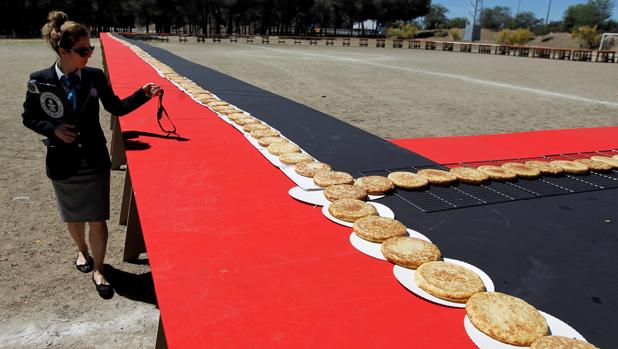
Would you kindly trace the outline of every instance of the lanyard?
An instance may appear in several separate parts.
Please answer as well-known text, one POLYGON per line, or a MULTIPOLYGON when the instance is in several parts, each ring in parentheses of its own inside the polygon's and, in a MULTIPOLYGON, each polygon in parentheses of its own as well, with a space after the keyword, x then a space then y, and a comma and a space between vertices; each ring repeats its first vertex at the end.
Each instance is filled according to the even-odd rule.
POLYGON ((178 137, 181 137, 177 134, 176 129, 176 127, 169 116, 164 106, 163 105, 163 98, 164 92, 162 89, 158 99, 157 120, 158 124, 161 130, 167 134, 167 136, 174 135, 178 137), (167 129, 162 126, 161 119, 165 116, 171 126, 171 130, 167 129))

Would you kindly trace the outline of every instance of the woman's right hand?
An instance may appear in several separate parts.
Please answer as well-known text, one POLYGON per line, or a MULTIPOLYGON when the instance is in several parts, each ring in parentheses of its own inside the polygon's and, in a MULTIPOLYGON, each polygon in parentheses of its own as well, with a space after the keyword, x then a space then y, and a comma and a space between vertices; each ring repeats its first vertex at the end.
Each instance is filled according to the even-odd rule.
POLYGON ((66 143, 71 143, 75 140, 76 136, 75 125, 67 124, 60 124, 54 129, 54 133, 56 137, 60 139, 66 143))

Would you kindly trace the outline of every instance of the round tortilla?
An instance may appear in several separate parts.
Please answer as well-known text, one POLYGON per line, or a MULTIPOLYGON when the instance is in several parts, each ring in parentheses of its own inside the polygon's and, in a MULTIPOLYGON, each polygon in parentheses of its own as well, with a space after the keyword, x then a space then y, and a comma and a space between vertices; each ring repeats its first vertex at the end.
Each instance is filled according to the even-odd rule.
POLYGON ((582 163, 573 161, 565 160, 556 160, 549 162, 552 164, 556 166, 558 166, 562 168, 564 172, 572 174, 583 174, 588 172, 589 170, 588 166, 582 163))
POLYGON ((427 179, 430 184, 441 185, 447 185, 452 183, 456 181, 457 179, 456 175, 452 173, 446 171, 435 169, 422 169, 417 172, 417 174, 427 179))
POLYGON ((419 266, 428 262, 440 260, 442 257, 440 250, 436 245, 427 241, 421 239, 409 237, 394 237, 384 241, 381 247, 381 251, 387 260, 395 264, 408 268, 415 269, 419 266))
POLYGON ((483 292, 472 295, 466 304, 466 312, 472 324, 482 332, 495 339, 509 344, 521 346, 530 346, 534 341, 548 333, 548 326, 545 319, 536 308, 521 299, 505 294, 497 292, 483 292))
POLYGON ((539 169, 532 167, 530 167, 524 164, 515 162, 508 162, 501 165, 502 168, 509 170, 515 173, 518 177, 527 178, 534 178, 539 177, 541 173, 539 169))
POLYGON ((332 185, 341 184, 353 184, 354 179, 349 173, 337 171, 321 171, 316 173, 313 177, 314 183, 320 187, 325 188, 332 185))
POLYGON ((366 177, 361 177, 355 180, 355 185, 356 185, 366 190, 368 194, 375 195, 381 195, 386 193, 394 189, 394 184, 391 180, 386 177, 380 176, 364 176, 366 177))
POLYGON ((355 199, 365 201, 367 200, 367 191, 364 189, 355 185, 347 184, 334 184, 336 185, 331 185, 325 188, 323 193, 327 200, 334 201, 342 199, 347 198, 355 199))
POLYGON ((485 291, 485 286, 482 280, 477 274, 465 267, 452 263, 440 261, 435 261, 422 264, 416 270, 415 277, 417 285, 428 293, 439 298, 458 303, 464 303, 474 294, 485 291))
POLYGON ((331 166, 327 164, 319 162, 313 161, 315 162, 302 162, 295 165, 295 172, 302 176, 307 177, 314 177, 317 172, 324 171, 331 171, 331 166))
POLYGON ((530 167, 537 168, 541 173, 542 174, 556 175, 561 173, 565 171, 560 167, 550 163, 551 162, 536 160, 532 160, 530 161, 526 161, 525 164, 526 165, 530 167))
POLYGON ((587 342, 582 341, 577 339, 560 336, 543 336, 536 340, 531 344, 530 349, 599 349, 599 348, 587 342))
POLYGON ((401 236, 405 236, 407 233, 406 226, 397 220, 391 218, 375 216, 367 216, 354 221, 353 230, 355 234, 365 240, 373 242, 380 243, 390 238, 401 236))
POLYGON ((334 217, 347 222, 353 222, 363 217, 371 215, 377 215, 377 211, 375 207, 363 201, 358 200, 354 199, 342 199, 333 202, 329 205, 328 210, 330 214, 334 217))
POLYGON ((454 168, 450 168, 450 172, 454 174, 460 182, 471 184, 480 184, 489 180, 489 176, 482 171, 475 168, 467 167, 458 167, 454 168))
POLYGON ((483 166, 479 166, 478 169, 482 171, 489 176, 490 179, 500 181, 505 181, 512 180, 516 179, 517 175, 513 172, 507 169, 498 166, 487 165, 483 166))
POLYGON ((391 180, 396 186, 401 188, 410 190, 419 189, 424 187, 428 185, 428 180, 423 177, 411 172, 402 171, 390 172, 387 178, 391 180))

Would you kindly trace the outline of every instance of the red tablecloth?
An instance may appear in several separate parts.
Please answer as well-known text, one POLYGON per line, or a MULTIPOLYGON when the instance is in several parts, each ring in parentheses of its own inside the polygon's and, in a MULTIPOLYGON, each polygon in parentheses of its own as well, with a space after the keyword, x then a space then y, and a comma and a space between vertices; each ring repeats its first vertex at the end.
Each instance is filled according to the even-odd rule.
MULTIPOLYGON (((443 307, 420 299, 403 288, 393 276, 391 264, 371 258, 355 250, 347 240, 352 230, 328 221, 317 208, 295 201, 286 192, 295 185, 251 146, 240 133, 175 88, 122 44, 102 33, 101 38, 112 83, 117 94, 126 95, 145 82, 153 81, 165 88, 165 104, 181 135, 191 140, 182 142, 162 138, 143 136, 131 140, 130 148, 143 150, 127 150, 127 159, 167 341, 169 348, 214 347, 353 347, 474 348, 463 327, 464 310, 443 307)), ((155 119, 156 103, 152 102, 120 120, 122 130, 160 133, 155 119)))
POLYGON ((471 136, 441 137, 391 140, 392 142, 419 154, 427 157, 439 163, 472 162, 476 161, 539 157, 545 155, 585 152, 592 152, 601 150, 618 149, 618 126, 608 127, 568 129, 522 132, 503 134, 471 136))

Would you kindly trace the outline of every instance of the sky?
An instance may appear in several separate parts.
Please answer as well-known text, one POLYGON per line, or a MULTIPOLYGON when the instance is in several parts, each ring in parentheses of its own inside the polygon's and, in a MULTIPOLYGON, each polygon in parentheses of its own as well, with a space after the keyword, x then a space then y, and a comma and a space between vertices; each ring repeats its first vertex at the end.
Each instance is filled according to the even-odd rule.
MULTIPOLYGON (((511 8, 513 16, 517 13, 518 4, 520 11, 531 11, 539 18, 546 18, 549 0, 483 0, 484 7, 506 6, 511 8)), ((432 0, 432 4, 440 4, 450 9, 446 16, 450 18, 457 17, 468 17, 468 13, 470 9, 470 4, 474 0, 432 0)), ((551 6, 549 16, 549 21, 562 19, 564 12, 568 7, 573 5, 588 2, 584 0, 551 0, 551 6)), ((613 19, 618 20, 618 1, 614 0, 613 19)))

